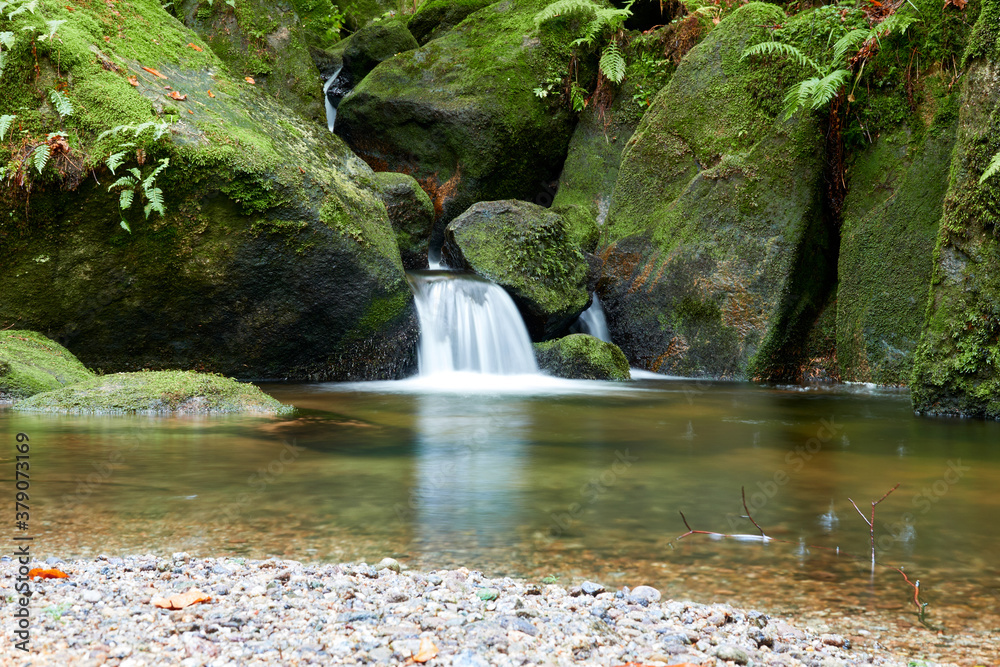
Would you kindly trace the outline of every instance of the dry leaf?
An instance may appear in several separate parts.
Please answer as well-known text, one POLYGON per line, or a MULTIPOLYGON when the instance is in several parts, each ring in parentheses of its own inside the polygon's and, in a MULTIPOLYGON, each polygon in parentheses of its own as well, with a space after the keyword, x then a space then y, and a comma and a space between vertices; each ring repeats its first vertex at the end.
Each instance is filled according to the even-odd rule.
POLYGON ((946 8, 949 4, 954 6, 960 10, 964 10, 967 4, 968 0, 946 0, 944 6, 946 8))
POLYGON ((211 597, 196 588, 191 588, 186 593, 174 595, 169 598, 158 597, 154 597, 151 601, 154 606, 164 609, 179 610, 198 603, 211 601, 211 597))
POLYGON ((417 654, 415 654, 412 658, 414 662, 425 663, 434 658, 438 653, 438 649, 431 639, 428 636, 421 639, 417 654))
POLYGON ((199 52, 202 52, 203 50, 202 48, 198 46, 193 43, 188 43, 187 47, 188 46, 193 49, 199 52))
POLYGON ((187 99, 187 95, 181 94, 177 91, 172 91, 168 96, 175 100, 182 101, 187 99))
POLYGON ((138 81, 136 77, 134 76, 128 76, 128 81, 132 86, 137 87, 139 86, 138 81))
POLYGON ((210 90, 208 90, 207 93, 210 98, 215 98, 215 94, 210 90))
POLYGON ((44 579, 64 578, 68 578, 67 574, 57 569, 46 569, 36 568, 30 570, 28 574, 29 579, 38 577, 44 579))
POLYGON ((142 69, 152 74, 157 77, 162 79, 166 79, 167 77, 154 68, 142 67, 142 69))
POLYGON ((255 81, 253 78, 249 77, 245 77, 246 82, 247 82, 252 85, 255 85, 255 81))

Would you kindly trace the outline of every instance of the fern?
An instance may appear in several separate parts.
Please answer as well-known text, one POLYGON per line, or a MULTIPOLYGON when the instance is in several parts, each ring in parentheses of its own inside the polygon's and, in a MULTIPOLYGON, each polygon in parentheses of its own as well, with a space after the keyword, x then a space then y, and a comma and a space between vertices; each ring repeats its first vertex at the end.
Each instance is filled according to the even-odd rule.
POLYGON ((12 125, 14 120, 16 119, 16 115, 4 115, 0 117, 0 140, 3 140, 12 125))
POLYGON ((988 179, 997 174, 1000 173, 1000 151, 998 151, 996 155, 994 155, 990 163, 980 178, 979 183, 981 185, 985 183, 988 179))
POLYGON ((61 25, 67 22, 67 20, 51 20, 45 22, 49 29, 49 32, 40 36, 38 39, 39 42, 43 42, 47 40, 53 40, 58 29, 61 25))
POLYGON ((134 177, 130 176, 122 176, 109 186, 108 189, 109 193, 113 189, 117 187, 124 187, 133 188, 138 182, 134 177))
POLYGON ((124 163, 127 151, 121 151, 108 157, 105 162, 112 174, 115 174, 115 170, 124 163))
POLYGON ((148 219, 151 212, 155 211, 161 215, 165 214, 164 200, 163 202, 162 190, 158 188, 154 188, 145 191, 148 201, 147 205, 144 208, 145 217, 148 219))
POLYGON ((559 0, 547 6, 535 15, 534 20, 537 29, 546 21, 561 16, 593 16, 601 7, 590 0, 559 0))
POLYGON ((599 64, 600 69, 608 79, 615 83, 619 83, 624 79, 626 68, 626 64, 624 56, 617 43, 612 41, 602 52, 599 64))
POLYGON ((37 7, 37 0, 30 0, 32 1, 21 5, 16 9, 9 13, 8 14, 8 20, 12 19, 16 16, 25 12, 26 11, 34 14, 37 7))
POLYGON ((74 110, 73 106, 68 97, 62 92, 55 90, 49 90, 49 97, 58 114, 64 118, 73 114, 74 110))
POLYGON ((123 211, 131 207, 134 197, 134 190, 130 189, 125 189, 120 192, 120 209, 123 211))
POLYGON ((741 56, 741 61, 752 56, 770 56, 779 55, 789 57, 796 61, 799 65, 812 69, 818 73, 823 73, 823 71, 813 60, 808 57, 799 49, 793 45, 782 42, 770 41, 766 41, 757 44, 746 49, 741 56))
POLYGON ((39 174, 41 174, 49 160, 50 156, 50 148, 48 144, 41 144, 35 148, 32 154, 32 162, 39 174))
POLYGON ((15 41, 15 33, 8 31, 2 31, 0 34, 0 44, 8 49, 12 47, 15 41))

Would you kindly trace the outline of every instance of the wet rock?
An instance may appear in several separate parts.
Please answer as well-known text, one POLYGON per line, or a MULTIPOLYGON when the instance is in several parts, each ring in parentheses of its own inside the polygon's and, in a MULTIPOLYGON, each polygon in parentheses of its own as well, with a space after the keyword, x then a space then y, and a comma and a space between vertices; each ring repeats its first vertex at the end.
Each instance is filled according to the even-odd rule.
POLYGON ((401 566, 399 562, 392 558, 387 557, 381 560, 375 567, 376 571, 386 570, 386 569, 397 573, 401 573, 401 566))
POLYGON ((612 343, 603 341, 586 334, 572 334, 561 338, 536 344, 534 348, 537 361, 540 369, 555 376, 564 378, 621 381, 627 381, 631 379, 628 361, 620 349, 612 343))
POLYGON ((57 389, 94 377, 93 373, 89 370, 64 347, 35 332, 20 330, 0 330, 0 402, 22 399, 40 393, 57 389))
POLYGON ((605 592, 606 590, 604 586, 598 583, 589 581, 585 581, 579 586, 582 592, 588 595, 595 596, 605 592))
POLYGON ((722 644, 715 650, 714 655, 721 660, 731 661, 741 665, 746 665, 749 661, 749 657, 744 650, 730 644, 722 644))

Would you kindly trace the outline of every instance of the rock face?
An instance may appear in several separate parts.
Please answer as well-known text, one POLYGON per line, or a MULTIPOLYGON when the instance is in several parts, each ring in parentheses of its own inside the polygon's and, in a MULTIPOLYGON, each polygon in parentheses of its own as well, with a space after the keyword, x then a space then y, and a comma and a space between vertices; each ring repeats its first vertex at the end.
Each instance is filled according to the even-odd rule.
POLYGON ((961 100, 957 138, 935 255, 930 295, 921 340, 916 353, 911 395, 915 410, 923 414, 976 416, 1000 419, 1000 246, 997 235, 1000 228, 1000 177, 995 176, 980 184, 980 178, 993 156, 1000 151, 1000 17, 1000 0, 984 0, 964 58, 967 68, 961 100))
POLYGON ((39 394, 16 404, 14 409, 21 411, 108 414, 159 414, 170 413, 193 414, 228 413, 271 414, 289 414, 294 408, 282 404, 253 385, 241 383, 221 376, 184 371, 161 371, 112 374, 89 379, 70 386, 39 394))
POLYGON ((449 224, 446 230, 442 259, 452 268, 470 270, 496 283, 507 290, 517 305, 533 340, 540 341, 559 335, 589 306, 590 296, 587 288, 588 264, 585 257, 569 238, 564 221, 550 210, 527 202, 509 200, 478 203, 449 224))
POLYGON ((493 3, 494 0, 429 0, 421 4, 408 23, 409 30, 421 45, 442 36, 459 24, 468 16, 474 12, 493 3))
POLYGON ((429 239, 434 223, 434 209, 429 197, 415 180, 410 176, 393 172, 380 172, 375 174, 378 185, 378 195, 385 205, 399 248, 404 269, 422 269, 428 266, 427 256, 429 239))
POLYGON ((343 62, 353 81, 359 82, 380 63, 393 57, 398 54, 418 48, 418 44, 404 22, 398 19, 387 19, 361 28, 345 40, 343 47, 343 62))
POLYGON ((838 274, 839 278, 836 331, 836 356, 842 380, 893 385, 908 384, 912 373, 913 353, 918 343, 926 307, 927 293, 956 129, 953 108, 949 107, 917 138, 906 127, 879 139, 853 163, 848 176, 851 188, 844 204, 838 274))
POLYGON ((556 376, 573 379, 584 379, 626 381, 631 379, 628 361, 622 351, 614 344, 605 342, 585 334, 573 334, 559 339, 535 344, 536 356, 540 369, 556 376))
POLYGON ((598 291, 605 305, 611 332, 633 365, 660 372, 733 378, 797 379, 804 341, 826 298, 835 273, 836 233, 822 218, 823 135, 809 114, 799 114, 786 123, 779 115, 784 82, 799 74, 789 62, 740 60, 745 47, 768 38, 766 26, 784 22, 784 13, 774 5, 750 2, 726 18, 682 60, 667 87, 658 94, 626 148, 606 224, 611 243, 600 253, 606 265, 598 291))
POLYGON ((91 378, 93 374, 65 348, 35 332, 18 330, 0 331, 0 402, 23 399, 36 394, 56 389, 91 378))
POLYGON ((395 240, 371 170, 320 124, 309 122, 242 80, 227 78, 224 66, 207 45, 153 1, 131 3, 127 18, 104 4, 70 12, 61 6, 41 7, 34 18, 15 17, 12 28, 19 36, 8 51, 0 114, 15 114, 25 144, 0 146, 0 162, 10 169, 0 188, 0 327, 32 328, 64 344, 87 365, 109 371, 196 367, 239 377, 364 378, 401 376, 415 363, 416 320, 395 240), (148 196, 141 184, 129 186, 137 203, 122 212, 116 178, 137 170, 144 181, 165 158, 170 165, 154 179, 165 204, 165 214, 142 215, 148 196), (34 43, 20 29, 22 21, 63 20, 57 40, 34 43), (58 84, 74 113, 60 115, 46 100, 58 84), (48 149, 52 156, 40 174, 30 161, 32 151, 48 149), (104 40, 105 23, 130 38, 104 40), (114 153, 122 163, 113 176, 104 160, 114 153), (66 140, 45 138, 55 131, 66 132, 66 140), (157 42, 143 38, 155 24, 157 42), (115 126, 128 126, 114 135, 101 136, 115 126))
POLYGON ((549 21, 539 31, 534 28, 534 15, 547 4, 547 0, 511 0, 491 5, 468 16, 459 26, 422 47, 381 63, 340 102, 336 129, 354 151, 378 171, 394 171, 412 174, 432 197, 439 222, 433 242, 439 244, 445 224, 477 201, 514 198, 530 200, 558 175, 573 126, 573 117, 563 108, 556 109, 534 95, 533 88, 550 76, 549 68, 564 68, 572 33, 562 21, 549 21))

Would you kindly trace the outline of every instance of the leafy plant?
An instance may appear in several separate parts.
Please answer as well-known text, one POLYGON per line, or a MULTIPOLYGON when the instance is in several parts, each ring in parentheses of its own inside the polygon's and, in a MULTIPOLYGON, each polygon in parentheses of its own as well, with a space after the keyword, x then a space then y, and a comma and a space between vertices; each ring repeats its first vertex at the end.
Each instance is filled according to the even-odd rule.
MULTIPOLYGON (((147 199, 143 211, 147 220, 153 211, 164 216, 165 210, 162 190, 156 186, 156 179, 169 165, 169 158, 163 158, 158 161, 158 165, 147 172, 144 176, 138 167, 128 169, 128 174, 121 177, 109 186, 108 191, 120 187, 120 209, 122 213, 131 207, 137 197, 147 199)), ((130 225, 123 218, 120 222, 121 227, 131 233, 130 225)), ((110 158, 106 163, 111 167, 110 158)))
MULTIPOLYGON (((990 163, 980 178, 979 183, 981 185, 985 183, 988 179, 997 174, 1000 173, 1000 151, 998 151, 996 155, 994 155, 990 163)), ((0 132, 0 136, 2 136, 2 132, 0 132)))
POLYGON ((49 98, 60 117, 64 118, 70 116, 74 113, 74 108, 68 97, 60 91, 54 90, 49 90, 49 98))
POLYGON ((572 46, 595 47, 603 36, 610 35, 608 43, 602 50, 599 62, 599 67, 604 76, 615 83, 619 83, 624 79, 626 64, 620 42, 623 37, 624 22, 632 15, 631 8, 633 0, 623 8, 603 7, 592 0, 558 0, 540 11, 534 18, 536 27, 540 28, 543 23, 557 17, 574 16, 588 20, 583 36, 573 41, 572 46))
POLYGON ((16 115, 2 115, 0 118, 0 140, 4 139, 8 131, 12 125, 14 120, 16 119, 16 115))

